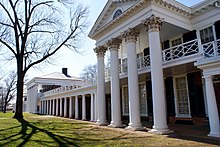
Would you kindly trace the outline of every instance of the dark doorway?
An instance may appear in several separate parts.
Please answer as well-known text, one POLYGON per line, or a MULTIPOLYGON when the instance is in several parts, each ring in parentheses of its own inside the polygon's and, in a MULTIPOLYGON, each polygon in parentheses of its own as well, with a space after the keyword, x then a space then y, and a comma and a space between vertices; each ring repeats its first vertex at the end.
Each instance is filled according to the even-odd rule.
POLYGON ((88 120, 88 122, 91 118, 91 97, 90 96, 86 96, 85 98, 86 102, 86 120, 88 120))

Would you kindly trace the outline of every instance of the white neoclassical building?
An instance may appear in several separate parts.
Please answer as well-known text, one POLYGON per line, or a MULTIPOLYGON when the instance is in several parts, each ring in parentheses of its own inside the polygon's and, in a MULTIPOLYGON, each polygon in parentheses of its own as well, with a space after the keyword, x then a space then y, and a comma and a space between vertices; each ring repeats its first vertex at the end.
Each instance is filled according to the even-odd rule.
POLYGON ((193 125, 202 124, 208 120, 210 128, 209 136, 220 137, 220 124, 219 120, 220 106, 220 4, 219 0, 207 0, 190 7, 184 5, 173 0, 109 0, 106 4, 91 30, 88 36, 96 41, 96 47, 94 50, 97 56, 98 72, 97 85, 93 86, 86 85, 79 88, 62 87, 54 90, 45 92, 40 98, 40 113, 58 115, 68 117, 72 117, 94 121, 101 125, 108 125, 114 127, 123 127, 125 124, 127 129, 138 130, 143 130, 143 121, 148 121, 152 122, 152 128, 150 132, 161 134, 165 134, 173 131, 168 128, 168 123, 190 123, 193 125), (107 69, 109 78, 106 78, 105 65, 105 55, 107 51, 110 55, 110 69, 107 69))

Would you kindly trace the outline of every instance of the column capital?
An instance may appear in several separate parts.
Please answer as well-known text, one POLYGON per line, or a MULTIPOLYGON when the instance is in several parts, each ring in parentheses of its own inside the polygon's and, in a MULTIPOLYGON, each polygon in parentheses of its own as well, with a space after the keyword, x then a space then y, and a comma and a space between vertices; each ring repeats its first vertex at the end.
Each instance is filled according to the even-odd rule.
POLYGON ((99 56, 104 57, 105 53, 107 49, 107 47, 103 46, 99 46, 95 48, 94 51, 97 55, 97 58, 99 56))
POLYGON ((206 80, 213 80, 213 77, 215 76, 211 75, 205 75, 202 77, 206 80))
POLYGON ((154 31, 155 33, 155 31, 159 32, 161 29, 164 19, 159 17, 156 17, 153 13, 150 17, 145 20, 142 21, 142 22, 145 26, 147 31, 150 32, 154 31))
POLYGON ((109 48, 110 52, 111 51, 115 50, 118 51, 120 44, 122 41, 122 40, 117 38, 113 38, 107 42, 107 44, 109 48))
POLYGON ((136 42, 137 40, 137 36, 138 38, 139 33, 136 29, 132 28, 129 28, 128 30, 122 33, 122 37, 126 39, 125 40, 126 43, 131 42, 136 42))

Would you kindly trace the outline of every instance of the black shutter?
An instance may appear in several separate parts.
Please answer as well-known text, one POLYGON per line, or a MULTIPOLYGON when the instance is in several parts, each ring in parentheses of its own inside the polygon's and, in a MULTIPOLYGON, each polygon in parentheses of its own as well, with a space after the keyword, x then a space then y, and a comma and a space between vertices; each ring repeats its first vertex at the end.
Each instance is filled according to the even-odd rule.
POLYGON ((168 49, 170 47, 169 44, 169 40, 167 40, 163 42, 163 50, 168 49))
POLYGON ((151 81, 146 81, 146 87, 147 95, 147 99, 148 113, 149 116, 153 116, 153 107, 152 94, 152 90, 151 81))
POLYGON ((193 73, 188 73, 187 76, 188 85, 189 95, 190 105, 191 111, 191 115, 194 116, 205 116, 204 98, 203 94, 203 90, 202 81, 201 72, 195 72, 193 73))
POLYGON ((173 78, 171 77, 167 77, 165 80, 165 89, 166 93, 167 107, 167 112, 168 116, 175 116, 175 106, 174 95, 173 82, 173 78))
POLYGON ((218 21, 216 21, 214 25, 215 25, 216 36, 218 40, 219 38, 220 40, 220 20, 218 21))
POLYGON ((149 51, 149 47, 147 48, 145 48, 144 51, 144 56, 150 55, 149 51))

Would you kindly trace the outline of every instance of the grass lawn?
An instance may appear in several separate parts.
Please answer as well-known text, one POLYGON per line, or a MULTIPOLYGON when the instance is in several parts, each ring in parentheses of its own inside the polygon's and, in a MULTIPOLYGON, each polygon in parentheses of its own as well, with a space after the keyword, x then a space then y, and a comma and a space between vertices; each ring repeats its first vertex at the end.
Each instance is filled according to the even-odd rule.
POLYGON ((70 119, 60 118, 58 117, 44 116, 24 113, 24 120, 19 120, 13 119, 13 113, 10 112, 5 114, 0 113, 0 147, 5 146, 13 146, 11 147, 20 146, 34 146, 38 147, 51 146, 111 146, 212 146, 216 146, 215 145, 194 141, 180 139, 167 136, 158 135, 152 134, 145 132, 135 132, 122 129, 117 129, 106 127, 102 127, 98 126, 93 123, 70 119))

